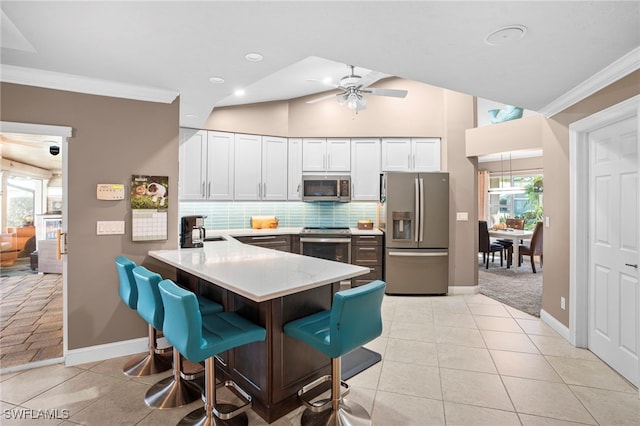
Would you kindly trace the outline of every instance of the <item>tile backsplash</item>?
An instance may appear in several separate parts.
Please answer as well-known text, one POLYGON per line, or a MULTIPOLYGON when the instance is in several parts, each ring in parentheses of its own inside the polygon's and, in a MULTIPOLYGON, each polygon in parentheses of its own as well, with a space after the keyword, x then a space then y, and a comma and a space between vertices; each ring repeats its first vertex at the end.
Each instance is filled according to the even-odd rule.
POLYGON ((325 226, 330 227, 356 227, 358 220, 368 219, 376 222, 377 202, 353 202, 349 203, 329 202, 318 202, 314 203, 300 202, 266 202, 262 201, 254 202, 183 202, 179 203, 179 213, 180 217, 188 215, 205 215, 205 229, 235 229, 251 227, 251 216, 274 216, 279 219, 279 227, 325 226))

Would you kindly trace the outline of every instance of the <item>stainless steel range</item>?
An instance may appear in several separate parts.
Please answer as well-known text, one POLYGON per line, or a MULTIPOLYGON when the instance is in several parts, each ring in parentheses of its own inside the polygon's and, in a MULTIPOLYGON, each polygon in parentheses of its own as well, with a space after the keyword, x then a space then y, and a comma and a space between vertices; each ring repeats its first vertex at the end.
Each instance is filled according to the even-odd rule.
POLYGON ((345 227, 306 227, 300 233, 300 254, 346 263, 351 263, 351 233, 349 228, 345 227))

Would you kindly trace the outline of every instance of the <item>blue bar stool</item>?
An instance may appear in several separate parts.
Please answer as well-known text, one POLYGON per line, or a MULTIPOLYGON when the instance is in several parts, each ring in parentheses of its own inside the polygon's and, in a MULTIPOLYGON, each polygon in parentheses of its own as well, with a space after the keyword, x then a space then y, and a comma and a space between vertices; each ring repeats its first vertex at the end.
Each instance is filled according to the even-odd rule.
POLYGON ((267 331, 233 312, 226 312, 203 315, 200 311, 196 295, 178 286, 171 280, 163 280, 158 284, 165 310, 164 333, 169 342, 187 359, 193 362, 205 361, 205 406, 191 412, 180 421, 178 425, 248 424, 248 419, 245 413, 252 406, 252 397, 231 380, 223 382, 219 386, 233 387, 241 396, 244 404, 239 407, 228 404, 216 404, 215 355, 242 345, 265 340, 267 331))
MULTIPOLYGON (((124 374, 131 377, 139 377, 152 375, 171 369, 171 358, 167 356, 167 350, 157 348, 157 330, 149 323, 148 330, 148 340, 149 352, 141 357, 133 359, 126 363, 122 370, 124 374)), ((137 310, 138 298, 138 292, 136 283, 132 271, 137 265, 125 256, 119 256, 114 259, 119 279, 119 295, 126 305, 133 310, 137 310)))
POLYGON ((334 425, 371 424, 370 416, 362 406, 344 398, 349 393, 349 386, 341 380, 341 357, 381 335, 382 331, 381 306, 386 284, 378 280, 365 285, 338 292, 334 294, 331 310, 319 312, 290 322, 284 325, 284 333, 309 345, 332 359, 331 375, 321 377, 298 391, 298 396, 306 407, 301 420, 301 425, 334 425), (331 398, 314 402, 305 398, 308 392, 327 381, 331 381, 331 398), (341 394, 341 387, 346 388, 341 394))
MULTIPOLYGON (((192 379, 197 377, 185 375, 182 358, 179 351, 174 346, 173 351, 173 375, 166 378, 154 384, 147 392, 145 396, 145 403, 152 408, 165 409, 179 407, 195 401, 201 397, 201 388, 192 379)), ((164 309, 158 286, 162 278, 159 274, 150 271, 141 265, 132 270, 137 285, 139 294, 138 307, 142 317, 157 329, 162 329, 165 316, 164 309)), ((201 297, 198 301, 203 311, 210 313, 221 312, 224 308, 219 304, 201 297)))

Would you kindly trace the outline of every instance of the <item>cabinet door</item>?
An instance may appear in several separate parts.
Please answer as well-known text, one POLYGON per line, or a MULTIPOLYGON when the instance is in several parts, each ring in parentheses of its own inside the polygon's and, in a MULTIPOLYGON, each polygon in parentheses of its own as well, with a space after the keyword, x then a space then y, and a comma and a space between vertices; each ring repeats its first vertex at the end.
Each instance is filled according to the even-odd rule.
POLYGON ((207 149, 207 132, 204 130, 200 130, 181 128, 180 133, 179 160, 179 179, 178 184, 180 200, 201 200, 205 198, 206 173, 207 149))
POLYGON ((352 200, 379 200, 380 162, 381 152, 380 143, 380 139, 351 139, 351 167, 352 189, 352 200))
POLYGON ((412 138, 413 164, 413 169, 418 172, 427 172, 440 171, 440 138, 412 138))
POLYGON ((261 136, 253 135, 235 134, 235 146, 234 165, 235 169, 234 178, 234 200, 259 200, 262 192, 261 177, 261 144, 262 140, 261 136))
POLYGON ((290 138, 288 142, 288 200, 301 200, 301 195, 300 191, 301 187, 302 165, 302 138, 290 138))
POLYGON ((302 151, 303 157, 303 171, 314 172, 321 172, 325 171, 326 165, 326 139, 322 138, 304 138, 302 143, 303 147, 302 151))
POLYGON ((234 168, 234 133, 208 131, 207 158, 207 165, 206 198, 210 200, 233 200, 234 168))
POLYGON ((326 142, 326 171, 337 172, 349 172, 351 164, 350 157, 351 159, 350 138, 328 138, 326 142))
POLYGON ((266 136, 262 136, 262 200, 287 200, 287 139, 278 137, 266 136))
POLYGON ((410 171, 412 168, 412 163, 411 138, 384 138, 382 141, 382 171, 410 171))

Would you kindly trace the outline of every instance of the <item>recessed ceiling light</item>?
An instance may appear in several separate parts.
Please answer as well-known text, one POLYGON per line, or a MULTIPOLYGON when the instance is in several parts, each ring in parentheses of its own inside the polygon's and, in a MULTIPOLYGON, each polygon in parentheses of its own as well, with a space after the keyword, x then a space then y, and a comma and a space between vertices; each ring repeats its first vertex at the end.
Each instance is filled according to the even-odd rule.
POLYGON ((525 37, 527 31, 527 27, 520 25, 509 25, 495 30, 486 36, 484 40, 486 44, 493 46, 497 46, 510 44, 518 41, 525 37))
POLYGON ((234 94, 237 96, 243 96, 245 94, 245 90, 243 89, 239 89, 234 92, 234 94))
POLYGON ((252 52, 251 53, 247 53, 245 56, 245 59, 249 61, 254 62, 262 61, 264 56, 258 53, 252 52))
POLYGON ((209 79, 211 83, 218 84, 224 83, 224 78, 218 76, 214 76, 209 79))

